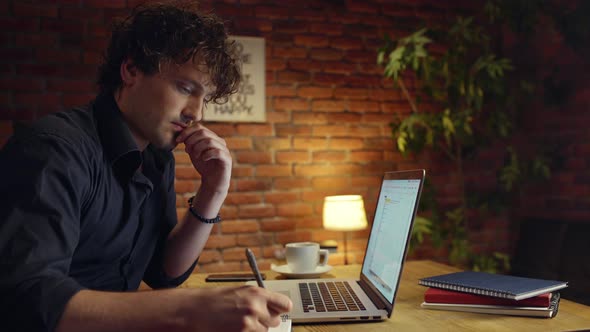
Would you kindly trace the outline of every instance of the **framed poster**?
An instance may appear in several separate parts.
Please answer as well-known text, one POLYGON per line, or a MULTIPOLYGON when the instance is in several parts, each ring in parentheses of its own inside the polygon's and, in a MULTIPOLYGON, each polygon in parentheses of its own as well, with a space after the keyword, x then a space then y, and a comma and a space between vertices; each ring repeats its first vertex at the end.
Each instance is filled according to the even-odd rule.
POLYGON ((208 104, 204 114, 204 119, 208 121, 243 122, 266 122, 265 101, 265 43, 264 38, 257 37, 235 36, 229 38, 237 43, 239 57, 241 58, 242 68, 242 80, 239 86, 237 93, 230 96, 227 103, 223 104, 208 104))

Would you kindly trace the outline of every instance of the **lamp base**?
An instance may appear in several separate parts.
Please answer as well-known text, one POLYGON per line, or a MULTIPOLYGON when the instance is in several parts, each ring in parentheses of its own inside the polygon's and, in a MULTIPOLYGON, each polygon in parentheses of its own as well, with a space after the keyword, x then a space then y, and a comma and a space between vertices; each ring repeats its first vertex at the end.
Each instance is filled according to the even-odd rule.
POLYGON ((334 240, 326 240, 321 242, 320 243, 320 249, 326 249, 331 253, 336 253, 338 248, 338 242, 334 240))

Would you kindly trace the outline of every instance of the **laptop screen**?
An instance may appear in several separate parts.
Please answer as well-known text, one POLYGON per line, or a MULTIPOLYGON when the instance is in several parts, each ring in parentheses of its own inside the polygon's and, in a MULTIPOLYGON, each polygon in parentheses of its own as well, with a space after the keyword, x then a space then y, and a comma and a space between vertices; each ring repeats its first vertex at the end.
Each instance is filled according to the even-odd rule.
POLYGON ((422 178, 404 179, 390 179, 386 176, 382 183, 366 253, 361 273, 366 277, 388 302, 392 303, 396 292, 404 258, 406 246, 415 212, 416 205, 420 193, 422 178))

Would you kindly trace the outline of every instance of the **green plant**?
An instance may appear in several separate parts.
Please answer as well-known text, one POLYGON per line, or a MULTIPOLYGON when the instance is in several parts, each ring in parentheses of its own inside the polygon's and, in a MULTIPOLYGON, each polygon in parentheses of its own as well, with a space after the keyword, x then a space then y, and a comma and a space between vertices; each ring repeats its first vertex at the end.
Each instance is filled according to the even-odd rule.
MULTIPOLYGON (((426 150, 440 152, 452 163, 459 187, 458 202, 453 206, 446 206, 445 211, 431 210, 429 218, 421 218, 413 234, 413 244, 420 243, 425 235, 430 235, 437 246, 449 245, 449 262, 457 265, 470 266, 474 269, 489 271, 508 268, 508 255, 494 252, 491 256, 472 252, 467 235, 468 229, 473 222, 468 218, 473 210, 489 213, 500 210, 511 202, 523 184, 524 173, 540 180, 550 177, 550 168, 547 158, 519 152, 520 146, 512 145, 514 135, 518 133, 519 116, 525 96, 534 90, 530 83, 508 77, 513 68, 510 59, 499 56, 494 52, 490 30, 494 26, 480 23, 473 17, 459 18, 447 29, 422 28, 407 36, 396 40, 386 38, 384 46, 379 50, 377 61, 384 69, 384 76, 393 80, 401 90, 409 105, 409 114, 397 114, 391 126, 397 149, 403 154, 421 153, 426 150), (465 181, 465 162, 475 158, 482 149, 500 145, 505 146, 505 161, 497 171, 497 185, 492 188, 471 188, 465 181), (412 79, 416 81, 414 89, 409 89, 405 82, 412 79)), ((486 6, 488 17, 496 18, 501 11, 494 2, 486 6)))

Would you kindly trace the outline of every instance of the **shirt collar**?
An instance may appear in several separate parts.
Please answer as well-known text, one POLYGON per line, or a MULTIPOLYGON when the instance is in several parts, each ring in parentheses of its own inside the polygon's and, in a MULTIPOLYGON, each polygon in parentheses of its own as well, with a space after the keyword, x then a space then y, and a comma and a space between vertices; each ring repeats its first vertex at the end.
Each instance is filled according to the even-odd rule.
POLYGON ((130 176, 138 169, 142 162, 141 152, 138 147, 128 126, 124 119, 120 110, 112 94, 99 94, 93 104, 93 111, 97 124, 97 130, 107 159, 115 170, 123 172, 125 175, 130 176))

